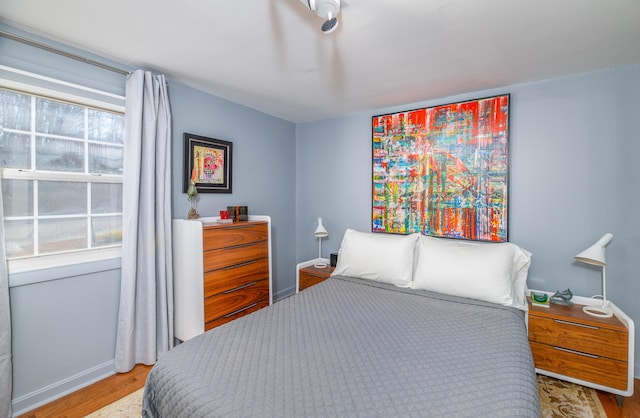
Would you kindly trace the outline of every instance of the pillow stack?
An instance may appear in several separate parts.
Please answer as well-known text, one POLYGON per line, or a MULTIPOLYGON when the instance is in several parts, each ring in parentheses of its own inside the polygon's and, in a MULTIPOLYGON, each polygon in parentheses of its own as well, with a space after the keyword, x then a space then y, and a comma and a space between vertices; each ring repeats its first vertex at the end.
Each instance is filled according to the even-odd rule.
POLYGON ((409 287, 476 299, 526 310, 526 281, 532 254, 512 243, 493 243, 429 237, 418 234, 400 235, 373 233, 365 233, 347 229, 340 248, 337 265, 333 274, 354 277, 392 284, 399 287, 409 287))

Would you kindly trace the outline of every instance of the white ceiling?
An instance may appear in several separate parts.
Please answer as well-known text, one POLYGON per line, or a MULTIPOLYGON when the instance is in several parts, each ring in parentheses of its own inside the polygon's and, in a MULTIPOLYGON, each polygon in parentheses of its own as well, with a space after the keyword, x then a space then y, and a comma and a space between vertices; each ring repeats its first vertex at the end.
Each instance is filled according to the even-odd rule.
POLYGON ((307 10, 300 0, 64 0, 0 0, 0 17, 3 22, 138 68, 152 69, 190 86, 284 119, 297 123, 324 119, 365 110, 438 98, 468 92, 640 62, 640 0, 348 0, 339 17, 341 27, 330 35, 321 34, 320 27, 323 21, 307 10))

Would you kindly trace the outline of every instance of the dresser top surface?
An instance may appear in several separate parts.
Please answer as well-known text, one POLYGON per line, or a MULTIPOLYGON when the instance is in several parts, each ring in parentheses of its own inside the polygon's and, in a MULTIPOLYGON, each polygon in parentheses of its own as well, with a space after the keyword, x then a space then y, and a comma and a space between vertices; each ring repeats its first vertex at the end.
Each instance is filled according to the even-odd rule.
POLYGON ((268 223, 265 221, 236 221, 238 222, 226 223, 203 223, 203 229, 209 229, 228 228, 232 229, 233 228, 239 228, 252 226, 257 225, 264 225, 268 223))

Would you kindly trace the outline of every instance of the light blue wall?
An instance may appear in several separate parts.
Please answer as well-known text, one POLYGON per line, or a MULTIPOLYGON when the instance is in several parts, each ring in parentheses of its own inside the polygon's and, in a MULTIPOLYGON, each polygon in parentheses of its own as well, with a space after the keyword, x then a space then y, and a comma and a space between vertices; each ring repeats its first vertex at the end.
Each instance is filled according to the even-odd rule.
MULTIPOLYGON (((14 388, 13 397, 14 413, 19 414, 114 372, 113 364, 120 281, 120 260, 111 261, 10 275, 13 338, 14 388)), ((272 240, 275 299, 290 295, 295 289, 295 125, 169 80, 169 94, 171 99, 173 130, 173 171, 172 192, 174 218, 185 217, 189 206, 182 188, 183 132, 233 141, 233 194, 201 194, 198 209, 202 216, 213 216, 228 205, 247 205, 251 214, 271 215, 272 221, 272 240)), ((113 73, 0 37, 0 64, 9 66, 124 96, 125 76, 113 73)), ((121 68, 126 67, 0 24, 0 28, 121 68)))
POLYGON ((113 364, 120 280, 120 260, 111 260, 101 262, 12 275, 9 280, 15 284, 10 289, 10 297, 12 321, 13 382, 13 408, 16 415, 87 384, 113 374, 114 370, 113 364))
MULTIPOLYGON (((330 237, 323 241, 323 255, 338 251, 345 228, 371 231, 371 116, 505 93, 511 93, 510 122, 510 173, 509 240, 534 253, 528 283, 529 288, 553 291, 570 288, 577 295, 589 296, 602 293, 600 270, 573 262, 573 256, 592 244, 608 231, 616 236, 607 249, 607 269, 608 297, 640 325, 640 275, 636 266, 640 245, 640 174, 637 163, 640 159, 640 65, 621 68, 502 88, 364 112, 335 119, 303 124, 296 126, 297 146, 296 156, 297 176, 296 225, 298 262, 317 257, 317 241, 312 237, 317 217, 322 217, 330 237)), ((636 376, 640 376, 640 339, 636 335, 636 376)))
POLYGON ((199 194, 198 209, 201 216, 215 216, 229 205, 247 205, 251 215, 271 215, 272 226, 273 276, 275 287, 274 300, 295 292, 295 225, 293 221, 295 213, 295 125, 223 99, 171 82, 169 93, 172 107, 174 139, 173 154, 173 204, 174 218, 186 218, 190 203, 182 192, 183 136, 185 132, 233 142, 232 194, 199 194))

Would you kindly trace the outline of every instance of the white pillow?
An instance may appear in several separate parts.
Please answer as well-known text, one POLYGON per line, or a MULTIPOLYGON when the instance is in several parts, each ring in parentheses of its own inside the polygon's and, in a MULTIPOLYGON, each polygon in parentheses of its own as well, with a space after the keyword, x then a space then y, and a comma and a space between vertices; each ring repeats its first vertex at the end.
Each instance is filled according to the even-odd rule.
POLYGON ((412 287, 436 292, 477 299, 527 310, 525 295, 526 280, 531 258, 531 254, 512 243, 495 243, 459 240, 421 236, 418 243, 417 264, 412 287))
POLYGON ((532 253, 514 244, 509 244, 515 246, 514 259, 515 276, 513 281, 514 285, 514 301, 512 306, 524 310, 528 310, 528 304, 526 298, 527 292, 528 294, 526 283, 528 275, 528 270, 530 266, 531 262, 532 253))
POLYGON ((338 255, 337 265, 332 275, 340 275, 354 277, 392 284, 399 287, 410 287, 413 275, 414 253, 419 234, 399 235, 380 233, 369 233, 359 232, 348 228, 344 235, 338 255))

